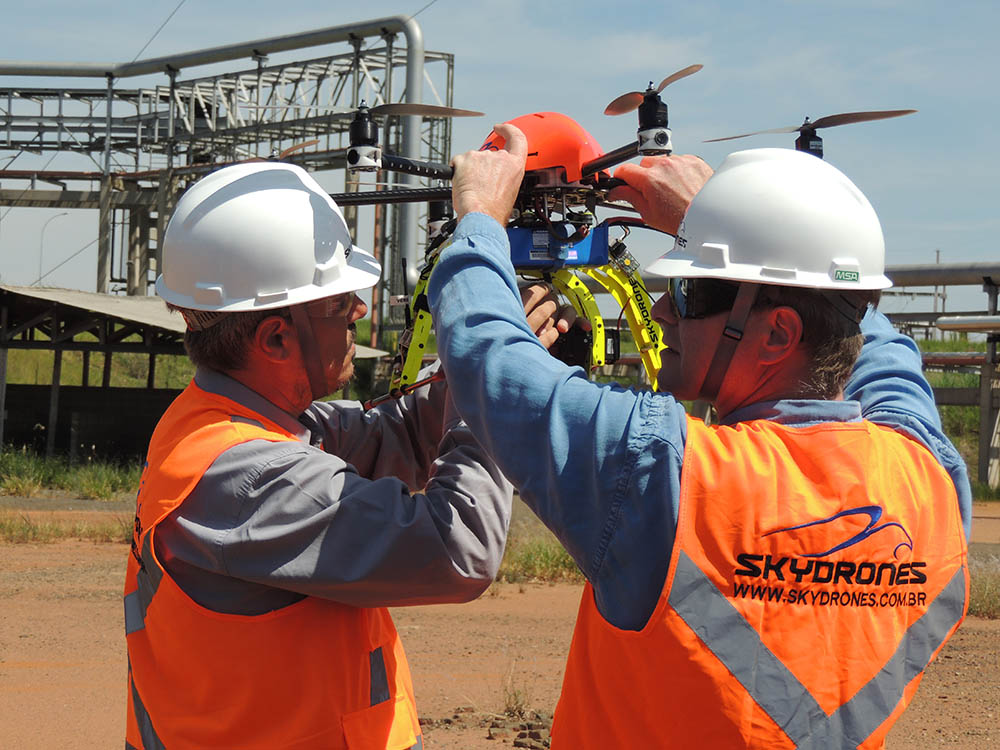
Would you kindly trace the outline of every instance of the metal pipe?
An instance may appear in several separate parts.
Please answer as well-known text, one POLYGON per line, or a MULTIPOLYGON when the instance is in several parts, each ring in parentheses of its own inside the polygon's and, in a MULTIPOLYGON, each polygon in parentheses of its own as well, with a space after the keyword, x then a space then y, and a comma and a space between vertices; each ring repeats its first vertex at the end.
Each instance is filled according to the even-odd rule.
POLYGON ((944 316, 937 318, 935 325, 939 330, 1000 334, 1000 316, 996 315, 974 316, 956 316, 944 316))
MULTIPOLYGON (((422 103, 422 91, 424 72, 424 45, 422 32, 418 24, 411 17, 404 19, 402 28, 407 40, 406 101, 412 103, 422 103)), ((409 202, 401 207, 401 228, 399 240, 400 250, 407 263, 407 286, 413 289, 418 279, 420 266, 417 247, 418 206, 409 202)), ((414 116, 405 116, 403 120, 403 155, 412 159, 420 159, 420 128, 421 118, 414 116)), ((404 187, 415 184, 415 180, 408 175, 403 175, 398 182, 404 187)))
POLYGON ((0 75, 50 76, 55 77, 105 77, 109 75, 120 78, 168 72, 171 68, 175 70, 243 58, 338 42, 347 41, 353 37, 380 36, 387 31, 402 31, 411 45, 416 37, 420 52, 420 62, 423 57, 423 42, 419 27, 413 19, 401 14, 352 24, 328 27, 312 31, 266 38, 125 63, 104 62, 100 63, 24 62, 5 60, 0 61, 0 75))
MULTIPOLYGON (((992 262, 973 262, 935 265, 931 264, 904 264, 887 266, 885 272, 896 287, 911 286, 959 286, 982 285, 986 279, 1000 280, 1000 263, 992 262)), ((643 276, 649 292, 664 292, 667 288, 668 279, 656 276, 643 276)))
POLYGON ((887 266, 886 273, 896 286, 942 286, 981 285, 985 279, 992 278, 1000 280, 1000 262, 974 262, 968 263, 934 264, 906 264, 887 266))

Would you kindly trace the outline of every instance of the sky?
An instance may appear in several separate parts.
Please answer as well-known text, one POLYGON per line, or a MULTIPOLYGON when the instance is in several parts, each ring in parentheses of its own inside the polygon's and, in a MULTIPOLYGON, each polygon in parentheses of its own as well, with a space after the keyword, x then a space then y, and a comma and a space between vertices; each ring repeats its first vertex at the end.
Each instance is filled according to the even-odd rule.
MULTIPOLYGON (((400 14, 417 18, 427 49, 455 54, 454 106, 485 112, 485 117, 454 121, 453 152, 477 148, 495 123, 535 111, 556 111, 576 119, 607 151, 635 140, 635 116, 607 117, 602 110, 613 99, 697 62, 705 68, 665 89, 675 152, 696 154, 717 167, 728 152, 748 147, 793 147, 794 135, 762 135, 735 141, 704 143, 706 139, 800 124, 804 118, 865 110, 918 109, 917 115, 823 129, 825 159, 845 172, 868 196, 882 220, 889 264, 955 263, 1000 261, 996 240, 1000 232, 1000 160, 992 138, 1000 115, 999 4, 991 0, 842 0, 838 2, 706 0, 684 3, 562 1, 485 3, 463 0, 369 1, 365 3, 239 0, 155 0, 132 4, 99 0, 37 0, 29 4, 7 3, 0 28, 0 60, 23 62, 125 62, 400 14)), ((38 277, 40 247, 45 269, 64 263, 46 278, 46 284, 93 290, 96 271, 94 248, 65 260, 96 236, 96 212, 0 208, 0 280, 28 285, 38 277)), ((949 311, 985 309, 986 297, 977 286, 949 289, 949 311)), ((929 297, 898 297, 882 303, 887 310, 930 310, 929 297)), ((0 77, 0 86, 57 86, 59 79, 0 77)), ((23 154, 11 168, 41 167, 50 156, 23 154)), ((302 58, 346 51, 345 44, 307 50, 302 58)), ((165 82, 161 77, 123 79, 128 88, 165 82)), ((101 80, 73 79, 72 85, 104 86, 101 80)), ((192 68, 180 78, 204 76, 210 70, 192 68)), ((0 167, 15 154, 0 148, 0 167)), ((647 255, 668 249, 643 247, 647 255)))

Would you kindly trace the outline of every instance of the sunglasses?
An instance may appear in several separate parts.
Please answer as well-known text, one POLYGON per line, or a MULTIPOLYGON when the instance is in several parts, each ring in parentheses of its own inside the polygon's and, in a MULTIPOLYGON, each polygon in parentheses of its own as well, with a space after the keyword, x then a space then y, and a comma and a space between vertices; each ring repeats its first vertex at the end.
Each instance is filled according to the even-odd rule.
POLYGON ((319 299, 305 304, 305 308, 307 315, 311 318, 329 318, 343 316, 354 306, 356 297, 355 293, 350 292, 342 294, 336 295, 319 299))
POLYGON ((673 307, 673 311, 678 319, 696 319, 731 310, 739 290, 739 284, 722 280, 709 278, 670 278, 668 285, 668 291, 673 307))

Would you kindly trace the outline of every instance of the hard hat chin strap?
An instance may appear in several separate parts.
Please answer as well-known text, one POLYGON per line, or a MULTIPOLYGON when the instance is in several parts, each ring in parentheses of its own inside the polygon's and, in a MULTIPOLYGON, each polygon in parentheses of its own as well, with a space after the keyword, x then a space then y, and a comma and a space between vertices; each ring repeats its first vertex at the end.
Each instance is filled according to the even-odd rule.
POLYGON ((326 380, 317 342, 315 337, 310 319, 303 305, 295 305, 289 308, 292 321, 295 326, 305 369, 310 385, 312 400, 317 400, 329 394, 329 388, 326 380))
POLYGON ((714 403, 716 399, 736 348, 743 336, 746 324, 759 290, 759 284, 743 282, 740 286, 715 353, 707 371, 700 392, 700 398, 714 403))

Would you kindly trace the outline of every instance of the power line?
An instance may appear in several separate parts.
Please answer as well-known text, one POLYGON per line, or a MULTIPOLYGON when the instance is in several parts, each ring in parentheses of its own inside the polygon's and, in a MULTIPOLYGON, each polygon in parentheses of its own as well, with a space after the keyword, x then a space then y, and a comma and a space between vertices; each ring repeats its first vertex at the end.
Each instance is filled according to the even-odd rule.
MULTIPOLYGON (((57 150, 53 154, 42 168, 37 172, 44 172, 59 153, 57 150)), ((30 183, 18 196, 13 203, 15 203, 22 198, 31 188, 30 183)), ((0 217, 0 223, 6 217, 15 206, 11 205, 0 217)))
POLYGON ((97 237, 78 250, 73 253, 58 264, 41 275, 32 285, 36 284, 40 284, 42 280, 60 268, 92 245, 93 245, 98 241, 97 237))
POLYGON ((411 16, 410 16, 408 20, 411 20, 428 8, 435 4, 439 0, 431 0, 419 10, 411 16))
MULTIPOLYGON (((417 16, 435 4, 439 0, 432 0, 424 5, 424 6, 414 13, 407 18, 406 21, 413 20, 417 16)), ((375 40, 371 40, 361 49, 367 49, 375 40)))
POLYGON ((157 29, 151 37, 135 56, 131 62, 135 62, 139 57, 147 48, 181 7, 187 0, 181 0, 178 4, 157 29))

